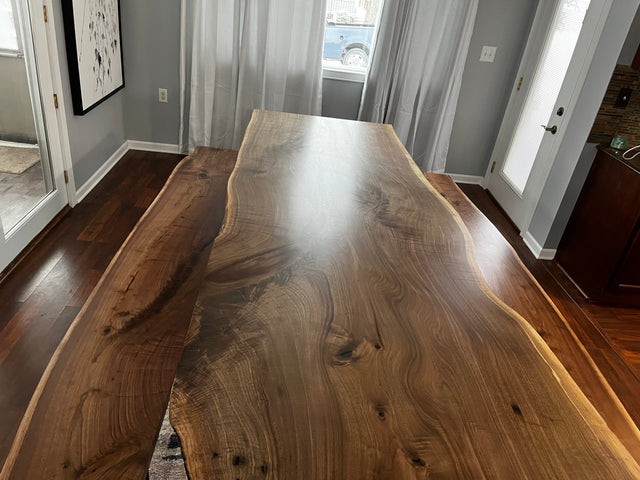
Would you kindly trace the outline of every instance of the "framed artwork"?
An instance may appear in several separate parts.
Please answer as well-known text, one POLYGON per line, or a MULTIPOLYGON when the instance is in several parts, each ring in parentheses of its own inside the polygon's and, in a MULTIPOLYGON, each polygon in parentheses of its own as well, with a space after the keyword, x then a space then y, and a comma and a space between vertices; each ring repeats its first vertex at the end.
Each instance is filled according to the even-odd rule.
POLYGON ((124 87, 123 61, 121 43, 120 9, 119 0, 61 0, 69 71, 74 114, 83 115, 113 95, 124 87))

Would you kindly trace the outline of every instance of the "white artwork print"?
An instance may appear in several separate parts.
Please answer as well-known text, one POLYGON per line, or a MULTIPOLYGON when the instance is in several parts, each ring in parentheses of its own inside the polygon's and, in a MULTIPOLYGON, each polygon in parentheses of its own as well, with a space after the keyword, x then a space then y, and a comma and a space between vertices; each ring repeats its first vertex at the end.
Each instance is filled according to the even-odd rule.
POLYGON ((118 0, 75 0, 73 4, 73 10, 79 74, 83 109, 86 109, 112 92, 123 84, 119 21, 118 0))

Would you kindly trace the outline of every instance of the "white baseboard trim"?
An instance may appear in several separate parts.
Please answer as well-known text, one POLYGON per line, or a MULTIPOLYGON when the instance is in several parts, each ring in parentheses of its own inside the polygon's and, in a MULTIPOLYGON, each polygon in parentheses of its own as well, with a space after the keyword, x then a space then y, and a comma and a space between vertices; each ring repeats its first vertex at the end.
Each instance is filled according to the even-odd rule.
POLYGON ((176 144, 170 144, 150 142, 132 140, 128 140, 128 148, 132 150, 151 151, 149 152, 165 153, 180 154, 180 146, 176 144))
POLYGON ((457 174, 446 173, 444 174, 450 176, 455 183, 469 184, 478 185, 484 186, 484 177, 480 176, 476 176, 457 174))
POLYGON ((137 150, 161 153, 172 153, 176 154, 180 153, 180 149, 179 145, 131 140, 126 140, 106 161, 91 178, 84 183, 81 187, 76 190, 76 201, 74 205, 81 202, 129 150, 137 150))
POLYGON ((38 148, 38 144, 34 144, 24 143, 14 142, 10 141, 0 140, 0 146, 12 147, 19 148, 38 148))
POLYGON ((522 235, 524 242, 538 260, 554 260, 556 253, 556 249, 544 249, 531 234, 528 230, 527 232, 522 235))
POLYGON ((106 161, 96 172, 93 176, 88 179, 81 187, 76 190, 77 203, 80 203, 107 174, 129 150, 129 146, 127 141, 125 141, 106 161))

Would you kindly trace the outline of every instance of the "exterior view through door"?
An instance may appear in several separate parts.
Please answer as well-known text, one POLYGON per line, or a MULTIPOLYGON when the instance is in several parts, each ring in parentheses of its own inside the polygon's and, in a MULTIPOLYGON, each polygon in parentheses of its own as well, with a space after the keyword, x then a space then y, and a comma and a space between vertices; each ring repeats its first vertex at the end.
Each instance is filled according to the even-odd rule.
POLYGON ((583 83, 594 52, 594 47, 603 27, 603 21, 611 5, 611 0, 541 0, 537 12, 518 75, 493 153, 488 172, 488 189, 523 234, 527 230, 564 134, 564 127, 569 120, 574 109, 577 95, 583 83))
POLYGON ((55 216, 67 203, 67 193, 65 185, 53 95, 46 32, 43 15, 32 16, 33 12, 42 13, 42 5, 36 5, 36 1, 0 0, 0 128, 0 272, 4 269, 19 253, 55 216))

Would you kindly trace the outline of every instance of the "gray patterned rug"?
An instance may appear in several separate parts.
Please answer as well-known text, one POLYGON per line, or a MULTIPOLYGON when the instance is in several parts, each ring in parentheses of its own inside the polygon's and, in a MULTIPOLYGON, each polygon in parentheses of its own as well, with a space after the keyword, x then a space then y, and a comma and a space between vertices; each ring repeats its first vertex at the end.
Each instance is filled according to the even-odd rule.
POLYGON ((0 145, 0 173, 21 174, 40 160, 40 151, 38 146, 31 146, 19 147, 0 145))
POLYGON ((169 409, 167 408, 165 415, 152 458, 147 476, 147 480, 188 480, 181 451, 181 445, 179 437, 171 426, 169 420, 169 409))

